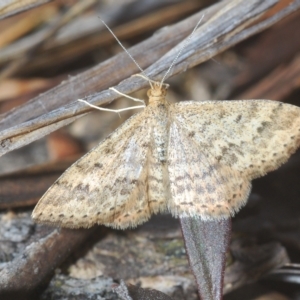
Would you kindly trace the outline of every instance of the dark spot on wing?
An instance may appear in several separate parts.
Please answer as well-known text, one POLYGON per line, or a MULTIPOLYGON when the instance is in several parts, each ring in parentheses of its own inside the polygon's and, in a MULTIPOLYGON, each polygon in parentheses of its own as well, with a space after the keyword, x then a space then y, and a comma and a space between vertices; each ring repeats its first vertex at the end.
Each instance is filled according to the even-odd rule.
POLYGON ((261 133, 268 127, 269 123, 267 122, 262 122, 261 126, 257 128, 257 132, 260 133, 261 133))
POLYGON ((76 186, 76 189, 83 192, 88 193, 89 193, 89 184, 83 185, 85 184, 80 183, 80 184, 76 186))
POLYGON ((125 188, 124 188, 120 191, 120 195, 124 195, 129 194, 129 190, 125 188))
POLYGON ((105 154, 109 154, 111 152, 111 148, 108 148, 108 147, 104 149, 105 154))
POLYGON ((207 192, 209 193, 213 193, 215 191, 215 187, 210 184, 207 184, 206 187, 207 192))
POLYGON ((242 116, 243 115, 238 115, 235 121, 237 123, 241 120, 242 116))

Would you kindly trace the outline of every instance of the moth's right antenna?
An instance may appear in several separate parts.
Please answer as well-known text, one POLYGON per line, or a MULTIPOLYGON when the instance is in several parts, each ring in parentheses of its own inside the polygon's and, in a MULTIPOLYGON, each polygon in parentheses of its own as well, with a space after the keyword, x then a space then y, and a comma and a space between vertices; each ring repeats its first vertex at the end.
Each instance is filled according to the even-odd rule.
POLYGON ((195 32, 198 28, 200 24, 204 17, 204 13, 194 28, 192 32, 184 42, 180 50, 173 61, 165 74, 162 79, 160 85, 161 88, 163 84, 166 77, 170 72, 173 66, 174 66, 180 55, 191 38, 195 32))
POLYGON ((131 59, 142 73, 143 73, 144 77, 148 80, 151 87, 152 89, 152 85, 151 81, 145 73, 144 71, 133 57, 129 52, 123 45, 118 38, 110 28, 105 22, 106 21, 102 20, 99 16, 99 18, 104 25, 112 35, 118 43, 131 59))

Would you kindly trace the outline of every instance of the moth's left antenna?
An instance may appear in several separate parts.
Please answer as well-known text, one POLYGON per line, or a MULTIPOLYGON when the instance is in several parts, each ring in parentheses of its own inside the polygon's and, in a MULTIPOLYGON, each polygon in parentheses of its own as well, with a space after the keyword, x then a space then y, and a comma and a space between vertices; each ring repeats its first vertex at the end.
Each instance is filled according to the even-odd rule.
POLYGON ((131 59, 142 73, 143 73, 144 77, 148 80, 151 87, 152 87, 152 85, 151 81, 145 73, 144 71, 134 58, 129 52, 123 45, 116 35, 114 33, 110 28, 105 22, 106 21, 102 20, 99 16, 99 18, 104 25, 112 35, 118 43, 131 59))

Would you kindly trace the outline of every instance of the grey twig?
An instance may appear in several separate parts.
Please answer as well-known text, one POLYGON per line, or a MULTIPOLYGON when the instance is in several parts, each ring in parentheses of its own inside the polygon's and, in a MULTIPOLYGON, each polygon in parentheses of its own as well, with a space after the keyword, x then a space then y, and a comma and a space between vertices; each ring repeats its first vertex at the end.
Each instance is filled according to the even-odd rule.
MULTIPOLYGON (((270 10, 280 1, 276 0, 268 0, 264 1, 252 0, 246 2, 242 0, 225 0, 163 30, 141 43, 129 49, 131 53, 143 68, 148 68, 145 73, 152 79, 161 79, 181 48, 181 44, 167 52, 171 48, 186 37, 200 18, 204 14, 202 26, 197 30, 181 55, 169 76, 183 72, 187 69, 207 60, 219 53, 254 34, 259 32, 300 8, 300 0, 293 0, 285 7, 270 14, 270 10)), ((37 97, 22 107, 2 116, 0 124, 0 130, 4 130, 0 133, 0 156, 12 150, 23 146, 55 130, 72 122, 92 109, 75 100, 97 91, 102 91, 84 99, 95 105, 104 105, 120 97, 107 89, 119 83, 117 88, 120 92, 128 94, 145 87, 147 83, 142 79, 128 77, 136 72, 136 68, 129 59, 124 58, 124 52, 71 79, 44 94, 37 97), (46 112, 40 104, 41 100, 49 112, 46 112)))

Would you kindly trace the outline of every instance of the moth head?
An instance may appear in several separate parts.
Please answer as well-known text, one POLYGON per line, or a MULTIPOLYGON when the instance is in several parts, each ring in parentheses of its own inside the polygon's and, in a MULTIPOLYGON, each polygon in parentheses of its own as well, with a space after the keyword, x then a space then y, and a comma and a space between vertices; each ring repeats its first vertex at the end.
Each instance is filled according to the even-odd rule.
POLYGON ((149 98, 149 103, 154 102, 161 101, 161 99, 164 99, 167 93, 167 88, 170 86, 167 84, 162 84, 159 82, 155 82, 153 83, 152 83, 151 87, 152 88, 147 91, 147 94, 149 98))

